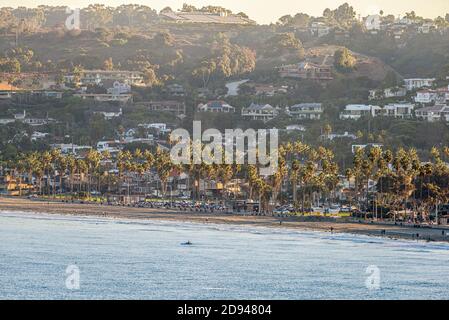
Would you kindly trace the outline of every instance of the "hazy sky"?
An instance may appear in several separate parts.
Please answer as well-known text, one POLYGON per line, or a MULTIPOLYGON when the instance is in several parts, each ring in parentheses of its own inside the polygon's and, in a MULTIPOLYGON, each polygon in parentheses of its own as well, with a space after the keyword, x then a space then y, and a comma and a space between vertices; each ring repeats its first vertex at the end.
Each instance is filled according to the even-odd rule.
POLYGON ((354 6, 357 12, 363 15, 374 13, 378 13, 381 9, 388 13, 392 13, 396 15, 414 10, 418 15, 433 18, 439 15, 443 16, 449 12, 449 0, 345 0, 266 0, 130 0, 40 0, 36 1, 30 0, 0 0, 0 6, 22 6, 35 7, 41 4, 54 5, 66 5, 74 8, 78 8, 86 6, 91 3, 105 3, 111 6, 134 3, 140 4, 144 4, 158 10, 168 6, 175 10, 180 8, 184 2, 197 6, 210 5, 219 5, 230 9, 235 12, 245 11, 252 18, 261 23, 267 23, 274 22, 283 15, 304 12, 316 16, 321 14, 325 8, 335 8, 342 3, 347 2, 354 6))

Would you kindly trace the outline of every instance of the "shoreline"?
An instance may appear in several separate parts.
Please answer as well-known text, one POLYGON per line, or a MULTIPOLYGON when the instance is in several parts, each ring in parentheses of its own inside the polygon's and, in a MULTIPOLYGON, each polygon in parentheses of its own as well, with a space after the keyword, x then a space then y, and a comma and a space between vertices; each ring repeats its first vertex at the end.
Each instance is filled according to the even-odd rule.
POLYGON ((449 228, 416 228, 405 226, 386 224, 377 224, 346 221, 301 221, 297 217, 282 218, 282 224, 279 217, 242 215, 217 213, 188 212, 166 209, 136 208, 132 207, 111 206, 96 204, 86 204, 70 203, 36 200, 30 200, 22 198, 8 198, 0 197, 0 214, 4 211, 66 215, 81 217, 85 216, 120 219, 145 220, 171 221, 207 224, 219 224, 253 226, 310 231, 332 232, 354 234, 394 239, 449 242, 449 228))

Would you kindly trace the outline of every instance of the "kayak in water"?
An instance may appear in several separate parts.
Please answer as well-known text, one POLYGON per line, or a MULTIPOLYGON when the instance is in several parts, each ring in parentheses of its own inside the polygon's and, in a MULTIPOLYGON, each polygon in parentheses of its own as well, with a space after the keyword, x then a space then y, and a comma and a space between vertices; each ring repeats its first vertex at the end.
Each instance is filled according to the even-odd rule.
POLYGON ((182 245, 191 245, 193 244, 189 241, 186 242, 181 244, 182 245))

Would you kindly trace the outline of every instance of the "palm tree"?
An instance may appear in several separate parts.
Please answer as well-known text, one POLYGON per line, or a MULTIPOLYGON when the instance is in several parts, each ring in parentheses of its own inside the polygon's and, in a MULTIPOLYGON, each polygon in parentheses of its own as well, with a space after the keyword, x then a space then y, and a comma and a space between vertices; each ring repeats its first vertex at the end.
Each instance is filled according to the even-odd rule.
POLYGON ((90 149, 85 158, 88 170, 87 169, 88 181, 88 190, 89 198, 91 193, 92 176, 97 175, 101 160, 101 155, 98 151, 91 149, 90 149))
POLYGON ((166 195, 168 178, 170 174, 174 168, 174 166, 171 161, 169 153, 165 152, 161 149, 157 148, 155 157, 155 161, 154 165, 161 183, 162 187, 162 193, 164 197, 166 195))
POLYGON ((60 162, 61 158, 61 153, 59 149, 53 149, 50 154, 51 158, 51 172, 50 177, 51 175, 53 176, 52 183, 52 190, 53 198, 57 197, 56 196, 56 178, 58 166, 58 162, 60 162))
POLYGON ((69 172, 70 187, 70 191, 73 195, 73 189, 74 187, 73 182, 74 178, 74 174, 77 169, 76 166, 77 162, 73 155, 68 155, 66 158, 66 163, 68 172, 69 172))
POLYGON ((40 164, 38 163, 39 159, 39 156, 37 152, 34 152, 27 154, 25 158, 25 170, 28 174, 28 182, 31 186, 33 183, 33 172, 35 168, 36 167, 40 164))
POLYGON ((131 153, 128 151, 120 151, 117 156, 117 166, 119 173, 119 178, 120 190, 123 186, 123 177, 129 166, 129 163, 132 157, 131 153))
POLYGON ((297 201, 297 186, 300 173, 301 169, 301 165, 299 160, 295 159, 296 160, 293 160, 291 167, 291 173, 290 178, 292 185, 293 198, 293 202, 295 205, 296 207, 297 201))
POLYGON ((78 171, 79 179, 79 184, 78 191, 81 192, 82 190, 82 186, 84 179, 85 174, 88 173, 88 166, 85 160, 81 159, 77 159, 76 162, 76 167, 78 171))
POLYGON ((50 177, 49 179, 51 168, 52 170, 52 156, 49 151, 44 151, 41 155, 41 159, 43 170, 44 175, 47 177, 46 182, 46 194, 49 195, 49 183, 50 177))

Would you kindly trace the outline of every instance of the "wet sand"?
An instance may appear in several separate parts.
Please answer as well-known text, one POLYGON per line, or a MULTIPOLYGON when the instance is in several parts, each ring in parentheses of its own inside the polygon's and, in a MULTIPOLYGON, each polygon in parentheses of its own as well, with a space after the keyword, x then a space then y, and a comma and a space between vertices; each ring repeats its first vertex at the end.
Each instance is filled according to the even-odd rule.
POLYGON ((14 211, 18 212, 55 214, 81 216, 94 216, 121 219, 137 219, 175 221, 181 221, 197 223, 227 224, 238 225, 309 230, 329 232, 358 234, 396 239, 402 239, 430 241, 449 241, 449 228, 416 228, 390 224, 363 223, 336 218, 336 222, 326 221, 305 221, 298 217, 283 218, 267 216, 258 216, 217 213, 191 212, 176 210, 141 208, 102 205, 98 204, 89 204, 69 203, 35 200, 31 200, 20 198, 0 197, 0 214, 4 211, 14 211))

